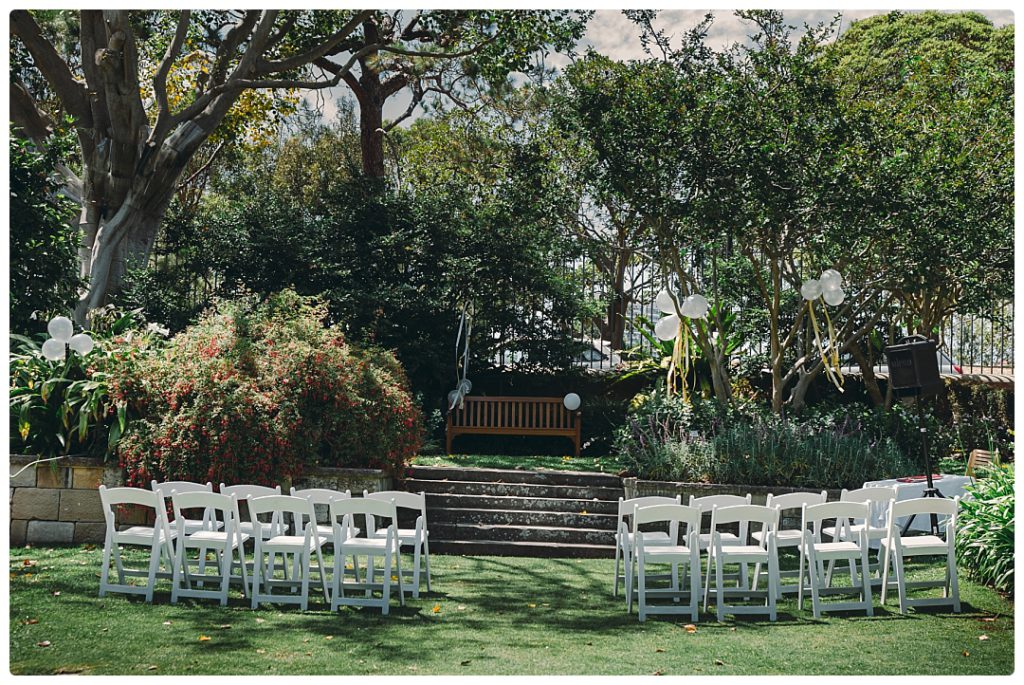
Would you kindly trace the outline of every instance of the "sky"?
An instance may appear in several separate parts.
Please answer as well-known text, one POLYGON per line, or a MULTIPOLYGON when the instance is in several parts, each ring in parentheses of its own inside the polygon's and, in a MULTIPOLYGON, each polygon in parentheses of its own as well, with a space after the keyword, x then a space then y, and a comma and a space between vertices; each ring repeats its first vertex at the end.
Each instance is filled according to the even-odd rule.
MULTIPOLYGON (((578 48, 581 53, 590 47, 616 60, 643 59, 645 55, 640 44, 638 28, 619 10, 597 10, 588 24, 587 31, 578 48)), ((714 49, 720 49, 745 40, 750 28, 749 24, 725 10, 713 10, 715 19, 708 33, 708 45, 714 49)), ((787 10, 784 15, 789 24, 799 27, 831 21, 838 13, 842 15, 840 32, 855 21, 890 10, 787 10)), ((655 26, 666 31, 669 36, 678 35, 697 24, 709 10, 664 10, 659 13, 655 26)), ((340 86, 321 94, 326 118, 333 118, 337 109, 334 103, 340 98, 352 95, 346 86, 340 86)), ((406 93, 400 93, 387 102, 384 113, 385 119, 394 119, 406 110, 411 97, 406 93)), ((1013 12, 1008 10, 975 10, 986 16, 997 26, 1015 23, 1013 12)), ((564 55, 551 55, 546 61, 548 66, 561 67, 569 62, 564 55)), ((403 123, 408 126, 418 113, 403 123)))

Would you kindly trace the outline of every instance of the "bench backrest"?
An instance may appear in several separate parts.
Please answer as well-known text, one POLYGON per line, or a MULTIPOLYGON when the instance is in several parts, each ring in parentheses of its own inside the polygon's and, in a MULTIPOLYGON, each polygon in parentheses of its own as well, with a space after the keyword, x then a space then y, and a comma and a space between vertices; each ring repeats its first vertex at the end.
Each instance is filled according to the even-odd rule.
POLYGON ((481 397, 466 397, 462 406, 454 409, 449 415, 450 424, 457 427, 503 428, 572 431, 575 427, 575 419, 578 412, 566 410, 561 397, 481 397))

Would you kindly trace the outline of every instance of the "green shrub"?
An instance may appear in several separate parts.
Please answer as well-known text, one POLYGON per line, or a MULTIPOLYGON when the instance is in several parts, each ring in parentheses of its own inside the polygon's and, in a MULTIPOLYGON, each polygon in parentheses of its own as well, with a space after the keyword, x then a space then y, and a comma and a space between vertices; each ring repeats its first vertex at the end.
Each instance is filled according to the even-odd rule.
POLYGON ((112 400, 109 390, 109 381, 113 369, 124 371, 133 365, 140 346, 152 346, 152 333, 141 329, 141 321, 132 313, 125 314, 108 311, 94 312, 91 335, 96 345, 86 357, 72 351, 63 361, 50 361, 41 356, 41 343, 48 337, 45 333, 30 337, 13 335, 10 359, 10 426, 9 447, 12 453, 32 454, 48 458, 66 455, 105 456, 118 441, 126 420, 125 407, 112 400))
POLYGON ((1015 544, 1014 539, 1014 469, 1012 465, 993 468, 966 490, 974 497, 961 501, 956 542, 958 563, 970 576, 1001 591, 1013 593, 1015 544))
POLYGON ((873 411, 821 414, 797 420, 778 418, 756 404, 739 402, 733 406, 721 406, 717 402, 696 400, 690 405, 657 391, 648 397, 641 397, 617 435, 616 447, 628 469, 646 479, 755 485, 807 487, 858 487, 865 481, 904 475, 917 471, 914 459, 906 458, 893 434, 893 423, 904 421, 899 415, 883 416, 873 411))
POLYGON ((308 465, 381 468, 397 476, 422 442, 422 427, 403 370, 390 352, 350 347, 337 327, 325 327, 326 308, 319 302, 286 290, 261 302, 252 296, 221 304, 172 340, 160 354, 145 356, 137 366, 115 376, 111 383, 111 395, 129 406, 132 417, 118 450, 131 484, 142 485, 152 478, 273 484, 297 475, 308 465))

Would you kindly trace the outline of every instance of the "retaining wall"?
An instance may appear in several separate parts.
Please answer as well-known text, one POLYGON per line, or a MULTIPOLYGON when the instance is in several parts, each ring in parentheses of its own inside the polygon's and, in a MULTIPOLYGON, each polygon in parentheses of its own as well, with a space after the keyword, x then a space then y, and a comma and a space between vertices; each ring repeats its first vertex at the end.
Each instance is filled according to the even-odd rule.
MULTIPOLYGON (((38 457, 22 455, 10 455, 10 545, 102 543, 105 535, 105 524, 98 488, 101 484, 110 487, 124 486, 123 474, 117 463, 82 457, 43 463, 24 468, 38 457)), ((379 470, 328 468, 309 469, 294 482, 282 483, 282 489, 286 494, 292 484, 297 488, 325 488, 339 490, 351 490, 353 495, 361 495, 363 491, 379 491, 392 489, 392 479, 379 470)), ((145 509, 141 508, 119 519, 121 523, 144 523, 145 509)))

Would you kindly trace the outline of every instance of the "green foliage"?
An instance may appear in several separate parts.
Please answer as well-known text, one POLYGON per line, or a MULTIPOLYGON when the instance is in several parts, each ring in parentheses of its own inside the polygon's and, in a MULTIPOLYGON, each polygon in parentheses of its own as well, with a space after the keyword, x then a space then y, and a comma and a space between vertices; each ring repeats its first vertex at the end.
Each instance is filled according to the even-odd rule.
POLYGON ((138 320, 134 313, 108 312, 95 312, 91 333, 95 348, 86 356, 71 351, 64 361, 49 361, 40 354, 41 342, 49 336, 42 334, 32 337, 13 335, 10 362, 11 384, 9 398, 10 429, 9 446, 11 452, 35 455, 47 458, 62 455, 105 456, 113 449, 125 428, 127 417, 124 404, 116 401, 110 396, 110 379, 114 370, 134 366, 134 357, 142 339, 147 341, 152 334, 138 330, 138 320))
POLYGON ((273 484, 297 475, 309 465, 379 468, 400 476, 407 461, 419 448, 423 431, 401 366, 387 351, 350 347, 338 326, 325 326, 326 306, 287 290, 261 300, 252 296, 220 304, 193 326, 173 338, 162 353, 144 356, 136 366, 119 368, 110 383, 112 397, 128 406, 133 416, 119 445, 119 455, 132 485, 143 485, 153 478, 273 484))
POLYGON ((858 487, 866 481, 915 473, 916 462, 906 456, 892 435, 891 418, 878 412, 846 412, 795 420, 778 417, 752 402, 724 408, 714 401, 695 401, 689 406, 676 396, 670 397, 658 392, 639 398, 616 439, 623 463, 644 479, 797 487, 858 487))
POLYGON ((74 307, 79 289, 83 284, 78 274, 78 250, 80 235, 79 229, 71 224, 75 206, 74 202, 56 193, 63 183, 54 169, 64 152, 60 139, 55 138, 44 154, 12 131, 10 139, 10 284, 10 319, 12 332, 26 334, 39 331, 53 314, 66 314, 74 307))
POLYGON ((1014 466, 1008 465, 993 468, 966 489, 972 497, 961 500, 956 539, 956 546, 958 563, 970 576, 985 584, 1012 595, 1014 591, 1015 523, 1014 466))

